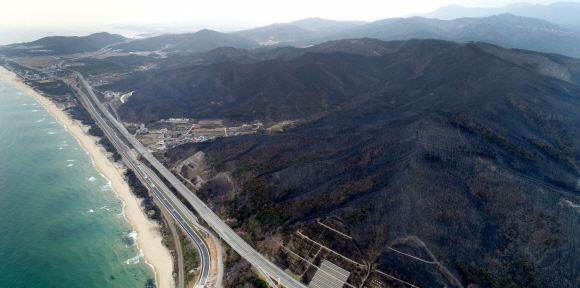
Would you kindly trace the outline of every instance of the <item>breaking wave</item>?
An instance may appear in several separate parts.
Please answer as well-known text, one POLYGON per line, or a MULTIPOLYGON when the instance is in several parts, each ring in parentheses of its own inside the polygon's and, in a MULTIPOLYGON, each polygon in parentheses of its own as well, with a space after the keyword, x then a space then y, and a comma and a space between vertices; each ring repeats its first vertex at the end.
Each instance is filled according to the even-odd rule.
POLYGON ((140 256, 138 255, 135 257, 131 258, 126 261, 126 264, 138 264, 139 262, 139 260, 140 256))

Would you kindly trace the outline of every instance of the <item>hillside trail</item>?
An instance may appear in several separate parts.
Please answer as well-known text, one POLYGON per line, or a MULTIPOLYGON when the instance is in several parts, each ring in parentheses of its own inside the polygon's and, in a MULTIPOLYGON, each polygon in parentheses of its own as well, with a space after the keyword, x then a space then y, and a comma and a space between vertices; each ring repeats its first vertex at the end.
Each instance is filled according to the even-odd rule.
POLYGON ((398 238, 392 241, 388 246, 389 249, 393 251, 401 254, 416 260, 429 264, 436 265, 439 271, 453 286, 463 288, 461 282, 451 274, 447 268, 439 262, 433 253, 428 249, 426 245, 422 240, 415 236, 411 236, 404 238, 398 238), (428 254, 432 261, 425 260, 408 254, 397 250, 391 247, 398 244, 406 244, 410 242, 412 242, 424 249, 427 254, 428 254))

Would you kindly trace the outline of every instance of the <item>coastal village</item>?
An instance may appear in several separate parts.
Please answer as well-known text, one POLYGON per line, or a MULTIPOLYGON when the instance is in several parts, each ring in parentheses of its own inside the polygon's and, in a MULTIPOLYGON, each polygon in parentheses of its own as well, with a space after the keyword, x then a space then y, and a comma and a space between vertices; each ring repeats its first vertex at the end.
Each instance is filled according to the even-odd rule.
MULTIPOLYGON (((94 74, 89 72, 91 67, 82 60, 88 55, 81 53, 75 53, 75 54, 59 56, 43 56, 25 57, 11 60, 17 60, 17 63, 11 62, 17 67, 12 67, 10 63, 6 63, 6 68, 26 80, 37 81, 49 80, 37 71, 27 68, 33 67, 49 74, 65 78, 75 84, 76 78, 58 67, 56 63, 69 59, 66 63, 63 64, 63 68, 67 68, 71 69, 78 68, 88 68, 85 78, 92 87, 97 87, 112 83, 125 77, 134 72, 145 71, 158 68, 157 64, 147 62, 140 64, 129 64, 127 69, 121 72, 108 69, 103 70, 94 74)), ((122 56, 135 55, 143 57, 150 55, 156 55, 156 58, 165 58, 167 53, 162 51, 140 52, 124 52, 120 49, 115 49, 102 54, 91 57, 100 60, 114 56, 122 56)))
MULTIPOLYGON (((254 133, 265 127, 259 120, 237 126, 226 126, 222 120, 204 120, 185 118, 169 118, 148 124, 123 122, 128 130, 132 132, 141 143, 151 151, 161 151, 189 143, 201 143, 215 140, 222 137, 230 137, 254 133)), ((59 57, 43 57, 51 59, 35 59, 36 62, 27 64, 45 64, 35 67, 50 75, 66 78, 70 83, 76 85, 80 84, 76 76, 54 65, 47 65, 56 61, 59 57)), ((5 66, 23 79, 40 84, 49 84, 54 81, 37 71, 13 62, 14 68, 8 62, 5 66)), ((108 90, 100 93, 116 115, 116 108, 120 107, 132 96, 135 91, 128 91, 122 92, 108 90)), ((76 99, 69 94, 57 95, 50 94, 51 98, 60 109, 64 109, 78 105, 76 99)), ((115 80, 122 75, 113 74, 96 76, 88 74, 86 79, 91 86, 97 87, 115 80)), ((79 66, 85 66, 79 62, 68 63, 64 67, 79 66)), ((153 68, 153 67, 136 67, 136 71, 141 71, 153 68)))

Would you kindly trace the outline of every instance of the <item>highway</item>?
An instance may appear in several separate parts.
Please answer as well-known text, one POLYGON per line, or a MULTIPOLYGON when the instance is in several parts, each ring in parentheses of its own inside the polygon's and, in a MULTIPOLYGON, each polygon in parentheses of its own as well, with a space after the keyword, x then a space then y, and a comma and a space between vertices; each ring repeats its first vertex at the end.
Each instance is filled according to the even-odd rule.
MULTIPOLYGON (((166 194, 161 191, 157 185, 155 185, 150 177, 155 175, 146 176, 149 175, 143 171, 141 163, 136 158, 129 147, 128 147, 119 139, 115 133, 107 124, 94 107, 84 92, 74 85, 70 83, 65 79, 57 77, 60 80, 64 81, 70 85, 83 99, 88 110, 99 123, 103 130, 109 137, 120 153, 122 154, 126 164, 136 172, 148 185, 160 201, 171 214, 177 222, 194 242, 200 252, 200 258, 201 266, 200 277, 197 282, 197 285, 205 286, 210 270, 210 256, 209 251, 203 240, 195 232, 193 225, 184 220, 173 205, 167 199, 166 194)), ((94 94, 92 90, 84 78, 80 78, 87 89, 97 104, 101 106, 100 108, 104 110, 104 107, 94 94)), ((158 186, 164 186, 160 180, 158 186)), ((77 72, 73 72, 76 74, 82 76, 77 72)), ((59 67, 62 67, 60 62, 59 67)))
MULTIPOLYGON (((204 203, 178 179, 155 158, 142 144, 127 131, 123 124, 118 121, 106 108, 98 99, 85 79, 80 73, 73 71, 77 77, 86 88, 94 102, 101 111, 122 135, 128 140, 138 153, 144 158, 167 179, 168 182, 175 187, 180 194, 193 206, 198 213, 218 235, 238 253, 265 275, 273 278, 275 282, 288 288, 306 288, 307 286, 293 277, 254 249, 226 224, 204 203)), ((91 105, 87 105, 93 108, 89 112, 97 118, 102 120, 100 116, 91 105)), ((81 92, 80 94, 86 103, 91 103, 85 94, 81 92)))
POLYGON ((137 169, 139 171, 140 175, 146 182, 165 207, 184 230, 189 237, 193 239, 201 255, 200 260, 202 264, 201 267, 200 279, 198 281, 198 285, 205 285, 206 282, 209 275, 210 265, 210 255, 208 250, 204 242, 197 234, 191 226, 181 216, 174 207, 167 199, 160 190, 150 179, 145 173, 137 169))
MULTIPOLYGON (((157 187, 161 189, 168 197, 187 220, 191 223, 195 223, 194 225, 199 229, 197 230, 202 230, 212 237, 214 241, 217 255, 222 255, 221 248, 219 241, 212 231, 200 225, 199 224, 197 218, 189 210, 169 189, 158 177, 157 174, 152 171, 145 165, 140 165, 140 168, 156 183, 158 183, 157 187)), ((223 278, 223 261, 222 257, 217 257, 218 273, 217 282, 211 287, 219 287, 223 278)))
MULTIPOLYGON (((185 288, 185 274, 184 276, 185 271, 183 257, 183 250, 180 241, 179 237, 173 237, 175 248, 176 255, 177 259, 177 280, 177 284, 175 288, 185 288)), ((167 222, 170 229, 172 235, 178 235, 176 225, 173 220, 173 217, 160 201, 160 200, 153 196, 154 203, 159 209, 162 215, 167 219, 169 219, 167 222)))
MULTIPOLYGON (((192 223, 198 223, 195 218, 191 213, 172 193, 155 174, 144 165, 140 163, 130 149, 119 139, 114 131, 104 120, 100 115, 84 92, 66 79, 48 74, 50 76, 66 83, 82 97, 88 111, 100 125, 123 157, 124 162, 140 177, 144 180, 158 199, 169 212, 186 233, 195 243, 200 253, 200 260, 201 264, 200 275, 195 287, 204 287, 208 280, 211 264, 210 253, 204 241, 196 233, 192 223), (189 219, 189 223, 183 219, 178 210, 189 219), (175 199, 168 201, 167 197, 175 199), (157 184, 154 183, 155 179, 157 184)), ((68 69, 77 75, 95 102, 108 118, 112 117, 97 98, 90 86, 81 74, 72 70, 68 69)), ((219 277, 223 276, 223 265, 221 257, 221 246, 218 250, 218 259, 219 277)), ((111 49, 107 46, 96 53, 95 55, 105 53, 111 49)), ((27 68, 38 71, 45 74, 47 72, 31 67, 27 68)), ((222 283, 220 278, 215 283, 214 287, 222 283)), ((58 68, 67 69, 62 66, 64 61, 58 64, 58 68)), ((120 123, 113 118, 113 122, 116 126, 120 123)), ((211 236, 215 238, 212 232, 204 230, 211 236)), ((124 128, 121 132, 128 133, 124 128)), ((220 243, 216 240, 216 247, 220 243)))
MULTIPOLYGON (((71 85, 84 99, 84 101, 89 111, 97 120, 106 131, 105 131, 122 155, 124 155, 130 167, 144 180, 167 210, 170 212, 173 217, 186 233, 194 242, 200 252, 201 271, 199 280, 197 281, 197 285, 205 286, 210 270, 210 256, 209 251, 203 240, 198 236, 191 225, 184 220, 174 207, 167 199, 165 194, 160 191, 160 190, 147 175, 141 167, 143 166, 135 157, 129 148, 118 138, 114 132, 101 117, 96 110, 85 94, 75 86, 71 85)), ((93 93, 89 86, 87 89, 90 93, 93 93)), ((97 105, 101 103, 98 101, 97 105)))

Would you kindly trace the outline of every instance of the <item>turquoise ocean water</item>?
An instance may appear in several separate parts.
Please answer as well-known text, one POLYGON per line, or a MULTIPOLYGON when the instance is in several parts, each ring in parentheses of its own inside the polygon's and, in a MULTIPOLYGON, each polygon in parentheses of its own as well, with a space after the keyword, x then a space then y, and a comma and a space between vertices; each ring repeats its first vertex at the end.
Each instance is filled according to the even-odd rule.
POLYGON ((107 181, 94 166, 91 159, 76 140, 34 99, 24 95, 22 91, 0 80, 0 287, 145 287, 155 276, 152 270, 140 255, 138 248, 134 243, 132 228, 122 214, 122 202, 117 197, 107 181))

